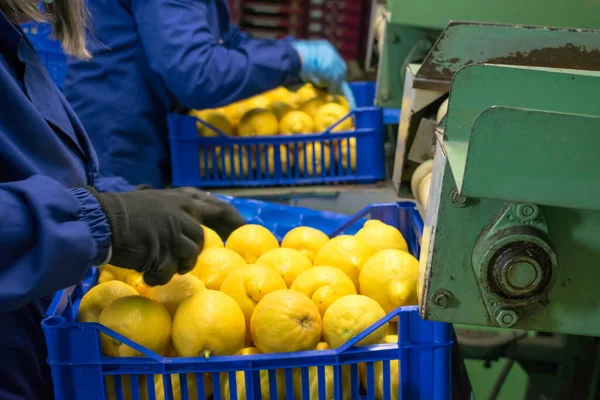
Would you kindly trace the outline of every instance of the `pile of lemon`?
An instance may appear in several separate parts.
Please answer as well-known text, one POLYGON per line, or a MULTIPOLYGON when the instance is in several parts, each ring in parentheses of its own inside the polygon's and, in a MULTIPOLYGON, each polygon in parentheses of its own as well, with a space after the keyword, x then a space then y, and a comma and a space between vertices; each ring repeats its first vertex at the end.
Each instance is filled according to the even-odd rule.
MULTIPOLYGON (((290 231, 280 243, 270 231, 260 225, 246 225, 234 231, 224 243, 215 232, 205 227, 205 245, 193 270, 186 275, 175 275, 168 284, 149 288, 144 284, 140 274, 112 266, 102 266, 98 285, 89 290, 80 302, 78 320, 84 322, 98 322, 158 354, 173 357, 204 357, 321 350, 339 347, 399 306, 417 304, 418 261, 409 254, 406 241, 397 229, 380 221, 370 220, 354 235, 342 235, 331 239, 321 231, 307 227, 298 227, 290 231)), ((119 357, 143 356, 140 352, 106 335, 101 333, 102 348, 106 356, 119 357)), ((387 323, 357 343, 358 346, 398 342, 392 328, 387 323)), ((318 399, 317 367, 309 369, 311 398, 318 399)), ((391 361, 391 392, 395 396, 398 389, 398 361, 391 361)), ((350 398, 350 366, 343 368, 344 398, 350 398)), ((326 367, 327 398, 333 397, 333 367, 326 367)), ((285 379, 283 371, 277 371, 278 391, 277 398, 285 399, 285 379)), ((245 399, 245 381, 243 371, 236 376, 238 398, 245 399)), ((375 364, 377 398, 382 398, 381 362, 375 364)), ((294 398, 301 398, 301 373, 294 370, 294 398)), ((261 388, 264 398, 269 398, 268 373, 264 370, 261 374, 261 388)), ((229 399, 228 375, 223 373, 220 380, 223 399, 229 399)), ((172 375, 175 398, 180 398, 179 376, 172 375)), ((192 375, 188 380, 188 391, 195 399, 195 380, 192 375)), ((155 385, 158 398, 162 398, 162 378, 157 376, 155 385)), ((212 390, 209 374, 205 374, 207 397, 212 390)), ((361 380, 365 385, 365 367, 359 365, 361 380)))
MULTIPOLYGON (((190 114, 229 136, 244 137, 301 135, 324 132, 346 116, 351 111, 347 101, 342 95, 332 95, 308 83, 293 93, 285 87, 279 87, 263 94, 216 109, 192 110, 190 114)), ((320 142, 309 142, 296 146, 262 146, 223 148, 219 146, 208 149, 201 149, 200 158, 200 169, 203 176, 212 173, 215 166, 226 177, 247 177, 251 169, 259 169, 264 173, 274 174, 275 158, 279 158, 284 174, 294 166, 294 161, 298 160, 299 171, 305 176, 322 175, 324 165, 326 171, 330 169, 333 150, 334 162, 340 162, 343 170, 356 170, 356 138, 350 140, 330 141, 324 145, 320 142)), ((197 122, 198 134, 204 137, 217 137, 220 133, 201 122, 197 122)), ((353 119, 348 117, 332 128, 331 133, 355 129, 353 119)))

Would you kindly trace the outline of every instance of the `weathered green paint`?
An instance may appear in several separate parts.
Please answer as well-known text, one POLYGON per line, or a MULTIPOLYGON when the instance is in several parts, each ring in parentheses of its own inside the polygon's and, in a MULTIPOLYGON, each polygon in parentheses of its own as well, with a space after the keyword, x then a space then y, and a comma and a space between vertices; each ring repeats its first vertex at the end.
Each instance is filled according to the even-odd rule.
POLYGON ((568 2, 561 0, 503 0, 502 2, 482 4, 481 0, 457 0, 453 1, 439 0, 421 0, 417 2, 402 0, 387 0, 387 7, 391 14, 392 23, 426 28, 443 29, 450 20, 463 20, 515 24, 554 26, 591 29, 600 28, 600 2, 591 0, 572 0, 568 2))
POLYGON ((461 69, 454 78, 445 130, 444 145, 459 192, 466 197, 488 198, 555 206, 600 210, 600 179, 600 160, 595 149, 600 148, 600 103, 597 98, 600 91, 600 73, 594 72, 475 65, 461 69))

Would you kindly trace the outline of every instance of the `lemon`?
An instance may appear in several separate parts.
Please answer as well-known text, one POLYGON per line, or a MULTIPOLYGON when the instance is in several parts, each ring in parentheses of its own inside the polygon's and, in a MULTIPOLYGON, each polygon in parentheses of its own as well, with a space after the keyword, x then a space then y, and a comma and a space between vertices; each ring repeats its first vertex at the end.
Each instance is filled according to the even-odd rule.
POLYGON ((398 229, 379 220, 368 220, 363 226, 355 235, 355 237, 359 238, 369 245, 375 253, 388 249, 396 249, 408 252, 408 245, 402 234, 398 229))
POLYGON ((238 136, 243 137, 266 136, 270 136, 277 135, 279 128, 279 124, 276 116, 269 110, 261 108, 254 108, 244 114, 238 126, 238 136))
POLYGON ((345 97, 341 95, 334 95, 333 97, 332 95, 331 101, 340 105, 345 108, 347 112, 349 112, 351 108, 348 101, 347 101, 346 97, 345 97))
MULTIPOLYGON (((331 366, 324 366, 325 382, 325 398, 319 398, 318 371, 318 367, 308 367, 309 389, 309 396, 307 400, 333 400, 335 387, 334 384, 334 368, 331 366)), ((342 399, 351 399, 351 370, 349 365, 344 365, 341 370, 342 380, 342 399)), ((294 394, 294 399, 298 400, 303 399, 302 394, 302 370, 298 368, 293 370, 294 394)))
MULTIPOLYGON (((133 384, 139 386, 139 395, 141 400, 148 400, 151 398, 148 393, 147 375, 142 375, 138 377, 133 377, 130 375, 122 375, 120 376, 124 400, 133 400, 131 388, 132 384, 131 380, 134 379, 133 384)), ((159 400, 163 400, 167 398, 163 379, 162 375, 157 374, 153 376, 154 386, 154 399, 159 400)), ((182 398, 180 377, 177 373, 170 376, 172 390, 170 394, 174 400, 179 400, 182 398)), ((115 387, 115 378, 111 375, 105 375, 106 394, 109 400, 116 400, 115 387)), ((194 374, 187 374, 187 375, 187 386, 189 398, 195 399, 198 398, 194 374)), ((205 384, 205 398, 208 399, 212 393, 212 385, 206 373, 204 378, 205 384)))
MULTIPOLYGON (((161 355, 165 355, 170 343, 172 319, 168 311, 159 302, 142 296, 135 295, 120 298, 107 305, 100 314, 98 322, 127 338, 161 355)), ((140 352, 101 332, 101 342, 103 351, 106 356, 117 357, 129 357, 144 356, 140 352)))
POLYGON ((191 273, 202 281, 208 289, 218 290, 226 277, 233 271, 246 265, 246 263, 240 255, 230 249, 224 248, 210 248, 201 252, 198 258, 195 266, 191 273))
POLYGON ((357 157, 356 142, 356 138, 352 138, 339 141, 334 141, 334 149, 336 162, 340 162, 343 169, 345 173, 352 172, 356 172, 357 157), (350 166, 350 171, 348 171, 348 166, 350 166))
POLYGON ((129 274, 126 279, 126 283, 132 287, 141 295, 145 295, 150 288, 144 281, 143 274, 132 270, 129 274))
MULTIPOLYGON (((375 300, 363 295, 347 295, 336 300, 327 310, 323 318, 323 335, 326 342, 333 348, 339 347, 385 316, 385 312, 382 308, 375 300)), ((365 346, 373 344, 380 343, 388 332, 388 324, 386 323, 356 344, 358 346, 365 346)))
POLYGON ((258 264, 252 264, 234 271, 223 281, 220 290, 231 297, 237 302, 245 316, 246 326, 249 327, 252 314, 259 301, 267 294, 276 290, 286 289, 287 287, 282 277, 273 269, 267 266, 258 264))
POLYGON ((262 95, 267 99, 272 102, 279 101, 286 101, 286 100, 290 95, 290 91, 285 87, 281 86, 266 92, 262 95))
MULTIPOLYGON (((339 121, 348 114, 348 110, 339 104, 335 103, 327 103, 320 106, 313 116, 315 129, 319 132, 325 131, 326 130, 339 121)), ((330 131, 334 132, 351 130, 355 127, 351 116, 342 121, 330 131)))
POLYGON ((243 349, 246 332, 244 314, 234 299, 224 293, 213 290, 204 290, 183 301, 177 310, 173 322, 173 332, 172 337, 175 350, 183 357, 203 357, 208 358, 212 356, 235 355, 243 349))
POLYGON ((303 111, 296 110, 290 111, 280 120, 280 124, 279 128, 282 135, 310 134, 314 132, 314 126, 313 121, 310 115, 303 111))
POLYGON ((191 296, 203 290, 207 290, 203 282, 192 274, 187 274, 183 275, 175 274, 166 285, 152 287, 148 291, 145 296, 161 303, 169 312, 173 316, 182 301, 191 296))
POLYGON ((271 102, 267 96, 261 95, 257 95, 255 96, 248 98, 250 99, 245 100, 246 106, 249 110, 256 109, 268 109, 271 104, 271 102))
MULTIPOLYGON (((232 124, 222 110, 208 109, 200 111, 194 110, 189 114, 205 122, 229 136, 233 135, 234 129, 232 124)), ((217 137, 221 136, 218 132, 198 121, 196 124, 199 135, 205 137, 217 137)))
POLYGON ((214 155, 212 149, 209 149, 205 152, 203 148, 199 148, 199 160, 200 172, 202 177, 213 177, 213 169, 215 165, 219 165, 220 148, 216 148, 214 155))
POLYGON ((251 335, 257 348, 266 353, 306 351, 314 349, 320 341, 322 330, 322 321, 316 305, 306 296, 298 292, 287 289, 272 292, 263 297, 256 307, 251 318, 251 335))
MULTIPOLYGON (((285 115, 293 110, 293 107, 289 104, 285 102, 281 101, 273 101, 270 105, 268 109, 270 111, 275 115, 280 122, 285 115)), ((312 124, 312 119, 311 122, 312 124)))
POLYGON ((138 292, 130 286, 122 282, 115 280, 101 283, 91 289, 85 294, 81 300, 77 317, 79 322, 97 322, 100 314, 104 308, 117 299, 126 296, 138 295, 138 292))
POLYGON ((341 235, 330 240, 320 248, 315 257, 314 265, 319 266, 324 265, 336 267, 346 274, 353 282, 358 290, 359 285, 358 280, 360 272, 363 266, 372 255, 373 251, 365 242, 358 238, 347 235, 341 235))
MULTIPOLYGON (((236 388, 237 398, 240 400, 246 400, 246 396, 245 375, 243 371, 236 371, 236 388)), ((270 393, 269 376, 267 370, 261 370, 260 373, 261 399, 270 399, 270 393)), ((276 399, 285 399, 285 377, 284 370, 276 370, 277 395, 276 399)), ((220 373, 222 400, 230 400, 230 390, 229 373, 220 373)), ((260 350, 254 347, 246 347, 241 351, 239 355, 250 355, 261 354, 260 350)))
POLYGON ((245 147, 240 148, 235 146, 232 151, 229 147, 221 151, 221 155, 222 161, 218 161, 219 170, 228 178, 238 179, 247 177, 249 175, 249 171, 253 168, 252 155, 245 147))
POLYGON ((245 259, 248 264, 255 263, 260 256, 272 249, 278 248, 279 244, 276 237, 267 229, 259 225, 253 224, 247 224, 235 230, 228 238, 226 244, 226 248, 235 251, 245 259))
POLYGON ((337 299, 346 295, 357 293, 354 284, 349 277, 340 270, 336 268, 328 266, 319 266, 307 270, 299 275, 291 285, 290 289, 300 292, 311 298, 318 308, 322 317, 328 307, 337 299))
POLYGON ((300 172, 307 176, 326 174, 329 170, 331 163, 331 154, 328 146, 324 146, 318 142, 308 144, 298 151, 298 163, 300 170, 300 172), (305 161, 306 163, 306 170, 305 167, 305 161))
POLYGON ((245 102, 236 102, 224 107, 223 108, 223 113, 227 116, 228 120, 232 123, 233 126, 237 126, 240 122, 245 113, 249 110, 245 102))
POLYGON ((329 241, 329 237, 321 231, 310 227, 296 227, 288 232, 284 237, 281 243, 281 248, 290 248, 298 250, 306 256, 313 263, 315 256, 318 251, 325 243, 329 241))
MULTIPOLYGON (((390 399, 394 400, 398 400, 399 378, 399 360, 390 360, 390 399)), ((373 366, 374 372, 375 394, 375 398, 378 400, 383 400, 383 362, 375 362, 373 366)), ((366 363, 359 363, 359 372, 361 384, 365 390, 367 390, 366 377, 366 363)), ((389 335, 384 338, 383 343, 398 343, 398 335, 389 335)))
POLYGON ((220 236, 212 229, 202 225, 204 233, 204 243, 202 251, 209 248, 224 248, 224 243, 220 236))
POLYGON ((275 156, 279 157, 281 168, 282 173, 285 174, 288 168, 288 163, 293 166, 292 158, 288 156, 288 153, 286 145, 280 145, 278 154, 276 155, 274 146, 268 146, 267 152, 268 162, 263 152, 260 156, 260 168, 262 173, 265 174, 268 166, 269 175, 273 176, 275 171, 275 156))
POLYGON ((101 268, 99 274, 98 279, 98 283, 104 283, 116 280, 116 278, 112 272, 107 270, 102 270, 101 268))
MULTIPOLYGON (((316 97, 304 102, 300 108, 301 112, 302 111, 308 115, 313 119, 315 119, 318 111, 321 110, 319 109, 327 103, 322 97, 316 97)), ((314 128, 316 131, 320 131, 318 126, 315 123, 314 128)))
POLYGON ((99 268, 100 273, 110 274, 114 279, 119 280, 125 283, 132 270, 118 267, 108 264, 105 265, 99 268))
POLYGON ((289 288, 297 277, 303 272, 311 268, 312 264, 308 258, 300 252, 298 250, 286 248, 276 248, 271 250, 270 250, 258 258, 257 263, 265 265, 274 269, 284 280, 288 288, 289 288))
POLYGON ((312 99, 320 96, 320 94, 314 86, 313 84, 309 83, 308 83, 300 87, 296 92, 297 96, 298 94, 299 100, 302 104, 303 103, 307 102, 312 99))
POLYGON ((417 259, 408 253, 404 251, 393 249, 380 251, 369 259, 364 265, 359 278, 361 294, 368 296, 377 301, 385 311, 389 313, 398 307, 403 306, 417 304, 417 285, 419 269, 419 263, 417 259))

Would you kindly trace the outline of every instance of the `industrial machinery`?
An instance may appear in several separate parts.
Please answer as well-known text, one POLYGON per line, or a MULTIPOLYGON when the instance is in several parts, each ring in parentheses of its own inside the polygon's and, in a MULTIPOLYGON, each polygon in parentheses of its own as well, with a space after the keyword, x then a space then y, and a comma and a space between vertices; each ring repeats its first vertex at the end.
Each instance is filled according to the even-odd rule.
POLYGON ((379 58, 377 103, 384 107, 401 108, 404 78, 408 65, 412 63, 420 63, 428 53, 450 20, 475 21, 493 23, 533 25, 591 29, 600 29, 600 2, 591 0, 573 0, 566 2, 562 0, 507 0, 491 3, 474 0, 456 0, 451 2, 442 0, 423 0, 409 2, 405 0, 387 0, 387 21, 384 36, 383 54, 379 58))

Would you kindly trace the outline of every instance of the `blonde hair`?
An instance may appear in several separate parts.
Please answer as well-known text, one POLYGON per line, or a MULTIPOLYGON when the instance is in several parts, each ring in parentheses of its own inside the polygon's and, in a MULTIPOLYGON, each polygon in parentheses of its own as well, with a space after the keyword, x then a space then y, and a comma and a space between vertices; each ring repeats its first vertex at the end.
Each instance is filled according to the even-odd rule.
POLYGON ((83 59, 90 59, 91 56, 86 47, 86 23, 88 15, 84 4, 84 0, 55 0, 51 3, 44 3, 44 8, 45 12, 39 9, 37 0, 0 0, 0 10, 4 12, 8 17, 18 23, 32 20, 37 22, 48 21, 53 25, 53 37, 60 41, 65 52, 70 55, 83 59))

